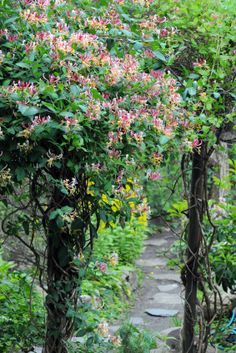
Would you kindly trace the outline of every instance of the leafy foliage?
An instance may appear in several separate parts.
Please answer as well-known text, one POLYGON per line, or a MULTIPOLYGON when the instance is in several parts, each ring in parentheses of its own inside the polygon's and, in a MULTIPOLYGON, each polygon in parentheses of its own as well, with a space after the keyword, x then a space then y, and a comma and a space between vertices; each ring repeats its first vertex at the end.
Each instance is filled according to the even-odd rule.
POLYGON ((127 324, 120 328, 120 334, 122 341, 122 345, 119 351, 119 353, 149 353, 151 349, 155 349, 156 347, 156 342, 154 338, 147 332, 143 331, 141 332, 134 326, 130 324, 127 324))
POLYGON ((22 348, 31 348, 32 346, 42 342, 42 338, 44 333, 44 318, 43 299, 41 294, 32 285, 32 280, 26 273, 15 270, 13 263, 5 262, 0 256, 0 304, 1 308, 0 323, 1 327, 0 334, 0 346, 1 352, 7 353, 11 353, 22 348))
POLYGON ((113 253, 117 254, 120 262, 124 264, 132 264, 139 256, 143 248, 143 241, 145 238, 148 230, 146 225, 143 225, 138 222, 140 221, 134 218, 123 228, 118 224, 112 227, 105 229, 99 233, 99 238, 95 241, 94 248, 94 256, 98 258, 106 258, 113 253))

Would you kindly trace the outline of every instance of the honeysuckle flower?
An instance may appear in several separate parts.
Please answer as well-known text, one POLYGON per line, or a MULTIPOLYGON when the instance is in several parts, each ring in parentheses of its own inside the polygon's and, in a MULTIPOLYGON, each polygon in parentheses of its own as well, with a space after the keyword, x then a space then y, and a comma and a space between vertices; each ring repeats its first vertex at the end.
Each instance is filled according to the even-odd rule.
POLYGON ((206 60, 202 58, 199 59, 195 62, 193 62, 193 66, 196 67, 201 67, 206 65, 206 60))
POLYGON ((107 264, 103 262, 97 261, 96 261, 95 265, 102 273, 106 273, 107 271, 107 264))
POLYGON ((101 321, 103 322, 100 322, 97 329, 99 334, 104 337, 108 336, 109 330, 109 326, 107 322, 105 321, 101 321))
POLYGON ((160 180, 161 176, 159 172, 151 171, 150 170, 147 174, 148 178, 149 179, 153 181, 155 181, 160 180))
POLYGON ((111 336, 110 339, 113 345, 117 346, 121 346, 122 342, 121 338, 118 336, 111 336))
POLYGON ((118 265, 119 259, 119 257, 117 253, 112 253, 109 257, 109 261, 112 266, 114 266, 118 265))
POLYGON ((135 139, 137 142, 142 142, 144 138, 144 132, 142 132, 136 133, 131 130, 130 133, 131 138, 135 139))
POLYGON ((92 163, 91 165, 91 169, 94 171, 98 171, 102 169, 103 167, 101 163, 92 163))
POLYGON ((28 10, 24 10, 21 14, 20 12, 20 16, 24 18, 24 19, 30 23, 46 23, 48 20, 47 15, 42 13, 40 14, 36 12, 31 12, 30 9, 26 9, 28 10))
POLYGON ((1 170, 0 171, 0 185, 1 187, 5 187, 7 186, 11 183, 12 177, 10 169, 7 166, 5 167, 1 170))
POLYGON ((67 127, 74 126, 78 124, 78 120, 75 118, 67 117, 66 116, 65 121, 67 127))
POLYGON ((70 195, 74 195, 76 193, 77 187, 76 185, 78 184, 76 178, 72 178, 71 182, 69 179, 67 179, 63 180, 63 183, 65 187, 69 193, 70 195))
POLYGON ((197 139, 194 139, 192 143, 192 148, 195 149, 193 148, 198 148, 202 145, 202 141, 197 139))
POLYGON ((154 164, 159 165, 161 162, 163 158, 163 156, 158 152, 154 152, 152 156, 152 160, 154 164))
POLYGON ((11 34, 7 35, 7 39, 9 42, 13 42, 17 40, 19 37, 18 35, 12 35, 14 34, 10 35, 11 34))
POLYGON ((36 127, 38 125, 40 125, 48 123, 51 119, 51 117, 49 116, 43 117, 39 116, 35 116, 31 124, 30 123, 30 128, 32 129, 36 127))
POLYGON ((62 218, 65 222, 69 223, 73 222, 76 218, 77 216, 78 218, 78 212, 76 211, 72 211, 74 212, 67 213, 62 216, 62 218))

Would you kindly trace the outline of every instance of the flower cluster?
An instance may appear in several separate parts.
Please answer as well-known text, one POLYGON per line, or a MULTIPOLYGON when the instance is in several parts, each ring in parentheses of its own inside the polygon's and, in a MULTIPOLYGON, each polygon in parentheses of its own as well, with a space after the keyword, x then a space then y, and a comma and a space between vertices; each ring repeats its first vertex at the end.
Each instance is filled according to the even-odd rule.
POLYGON ((4 187, 8 186, 11 182, 12 181, 12 177, 11 172, 9 168, 2 168, 4 169, 0 170, 0 187, 4 187))
POLYGON ((98 326, 97 330, 99 334, 103 337, 105 337, 115 346, 120 346, 121 344, 121 340, 120 336, 114 336, 116 335, 111 336, 109 333, 109 326, 107 322, 105 321, 101 321, 98 326))
MULTIPOLYGON (((179 130, 189 126, 181 105, 181 100, 176 81, 168 71, 155 69, 155 51, 147 45, 141 45, 152 35, 158 40, 175 34, 173 29, 168 28, 166 18, 153 14, 148 18, 148 8, 153 5, 151 1, 111 1, 103 6, 98 4, 94 14, 90 15, 93 2, 89 0, 81 5, 80 9, 75 9, 72 2, 40 0, 34 1, 28 0, 20 3, 16 25, 21 29, 16 32, 10 24, 0 31, 3 48, 0 54, 0 61, 4 67, 12 67, 5 75, 0 100, 7 114, 0 119, 1 134, 0 147, 4 152, 3 160, 12 160, 8 166, 13 175, 18 172, 16 161, 23 168, 33 170, 43 169, 43 173, 53 173, 53 178, 48 178, 65 194, 73 200, 80 195, 81 179, 83 179, 89 200, 88 209, 94 213, 97 206, 118 214, 123 204, 136 201, 141 211, 147 212, 142 193, 127 189, 127 179, 138 180, 145 178, 155 181, 161 179, 158 169, 163 157, 163 149, 168 149, 167 141, 171 141, 179 130), (132 20, 124 14, 129 6, 135 8, 137 28, 133 30, 132 20), (113 197, 113 203, 100 202, 104 189, 106 195, 113 197), (15 138, 14 152, 4 150, 3 144, 10 145, 13 138, 15 138), (133 50, 133 38, 140 44, 140 50, 133 50), (138 15, 139 5, 144 6, 143 18, 138 15), (8 152, 17 156, 13 159, 7 157, 8 152), (93 185, 88 186, 88 181, 92 181, 93 185), (66 170, 66 175, 60 175, 66 170)), ((6 168, 5 162, 0 162, 0 168, 6 168)), ((73 213, 69 218, 73 220, 73 213)))
POLYGON ((106 273, 107 271, 107 264, 103 262, 96 261, 95 267, 96 266, 102 273, 106 273))

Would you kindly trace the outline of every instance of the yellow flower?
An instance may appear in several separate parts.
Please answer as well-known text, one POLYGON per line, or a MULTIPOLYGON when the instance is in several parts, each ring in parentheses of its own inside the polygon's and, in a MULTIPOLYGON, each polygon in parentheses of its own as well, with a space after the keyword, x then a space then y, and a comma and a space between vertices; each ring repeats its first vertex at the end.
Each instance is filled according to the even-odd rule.
POLYGON ((116 212, 120 210, 122 206, 122 202, 120 200, 116 199, 112 202, 112 206, 111 208, 113 212, 116 212))
POLYGON ((109 201, 107 195, 103 194, 102 195, 102 201, 107 204, 109 204, 109 201))
POLYGON ((129 205, 131 209, 134 209, 135 208, 135 204, 132 200, 132 202, 129 202, 129 205))
POLYGON ((144 212, 141 216, 138 217, 138 223, 142 225, 147 225, 147 213, 144 212))

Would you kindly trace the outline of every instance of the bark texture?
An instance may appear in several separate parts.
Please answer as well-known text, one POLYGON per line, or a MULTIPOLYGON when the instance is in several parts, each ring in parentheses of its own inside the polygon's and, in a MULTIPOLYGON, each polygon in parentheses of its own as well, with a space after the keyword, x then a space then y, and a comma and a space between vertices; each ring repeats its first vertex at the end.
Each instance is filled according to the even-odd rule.
POLYGON ((201 227, 201 222, 203 211, 203 199, 204 191, 203 187, 204 173, 204 157, 205 149, 203 144, 200 148, 196 149, 193 153, 191 185, 191 190, 189 216, 188 246, 187 262, 185 269, 185 297, 184 320, 182 339, 182 353, 195 353, 195 347, 194 343, 195 339, 194 332, 194 328, 196 321, 196 307, 197 297, 198 275, 198 256, 202 238, 201 227))

